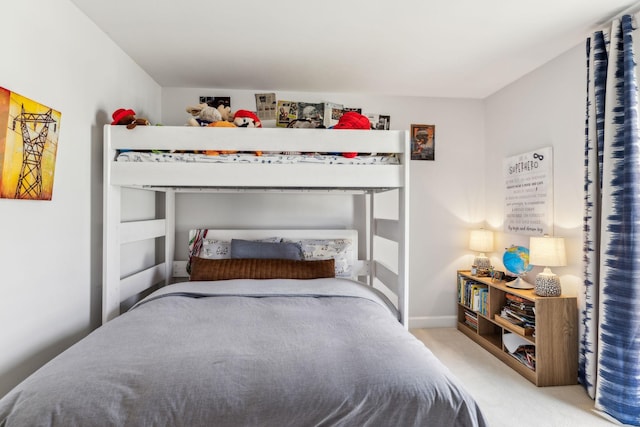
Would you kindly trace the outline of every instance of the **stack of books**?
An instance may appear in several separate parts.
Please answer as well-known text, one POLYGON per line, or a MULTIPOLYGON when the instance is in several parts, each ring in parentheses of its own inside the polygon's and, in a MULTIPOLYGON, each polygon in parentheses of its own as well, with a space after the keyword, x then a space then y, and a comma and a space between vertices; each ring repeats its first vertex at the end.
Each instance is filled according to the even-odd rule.
POLYGON ((468 310, 465 310, 465 318, 464 323, 473 329, 476 330, 478 329, 478 319, 477 314, 468 310))
POLYGON ((535 345, 516 334, 512 333, 505 333, 503 336, 503 341, 506 351, 530 369, 535 370, 536 364, 535 345))
POLYGON ((530 301, 509 293, 505 294, 506 300, 506 305, 501 309, 500 317, 504 318, 514 325, 519 326, 527 330, 535 330, 535 306, 534 302, 530 301))
POLYGON ((460 276, 459 279, 458 294, 459 302, 474 311, 479 312, 484 315, 487 315, 488 297, 488 286, 473 280, 460 276))
POLYGON ((535 345, 523 345, 518 348, 512 355, 514 357, 530 369, 535 370, 536 366, 535 365, 535 345))

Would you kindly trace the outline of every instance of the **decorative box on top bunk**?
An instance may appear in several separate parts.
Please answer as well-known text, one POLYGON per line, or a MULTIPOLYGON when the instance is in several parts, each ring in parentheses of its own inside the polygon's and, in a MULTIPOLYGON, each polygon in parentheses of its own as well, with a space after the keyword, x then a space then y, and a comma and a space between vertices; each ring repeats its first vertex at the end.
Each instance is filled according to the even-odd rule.
POLYGON ((205 128, 178 126, 152 126, 140 127, 130 130, 122 126, 105 126, 106 158, 110 160, 108 180, 112 185, 150 187, 268 188, 334 189, 385 190, 404 187, 407 179, 405 166, 410 158, 408 133, 404 131, 368 131, 356 130, 245 128, 205 128), (271 164, 266 154, 262 163, 168 162, 136 162, 116 161, 118 152, 127 150, 137 151, 148 150, 169 151, 230 150, 244 152, 280 153, 285 152, 328 153, 356 152, 366 155, 373 153, 394 156, 398 161, 394 163, 368 164, 301 163, 287 164, 271 164))

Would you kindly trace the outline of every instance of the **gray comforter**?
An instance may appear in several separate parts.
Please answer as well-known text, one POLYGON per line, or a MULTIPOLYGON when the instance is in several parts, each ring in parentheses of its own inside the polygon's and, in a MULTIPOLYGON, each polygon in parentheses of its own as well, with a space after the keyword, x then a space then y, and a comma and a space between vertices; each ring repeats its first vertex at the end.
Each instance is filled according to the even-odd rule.
POLYGON ((431 352, 400 325, 392 308, 383 296, 367 287, 345 279, 317 279, 305 281, 245 280, 182 283, 162 288, 121 316, 107 323, 54 359, 20 384, 0 401, 0 426, 413 426, 482 426, 486 424, 476 403, 431 352))

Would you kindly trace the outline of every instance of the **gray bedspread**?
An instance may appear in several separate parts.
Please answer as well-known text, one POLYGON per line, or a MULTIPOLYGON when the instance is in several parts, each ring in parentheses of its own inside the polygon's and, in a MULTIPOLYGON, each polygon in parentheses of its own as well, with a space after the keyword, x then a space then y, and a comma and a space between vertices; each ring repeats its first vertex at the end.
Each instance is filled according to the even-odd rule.
POLYGON ((316 279, 312 280, 239 280, 183 283, 162 288, 121 316, 107 323, 54 359, 20 384, 0 401, 0 426, 301 426, 486 426, 485 421, 476 403, 456 379, 426 347, 399 324, 395 313, 384 297, 365 286, 346 279, 316 279))

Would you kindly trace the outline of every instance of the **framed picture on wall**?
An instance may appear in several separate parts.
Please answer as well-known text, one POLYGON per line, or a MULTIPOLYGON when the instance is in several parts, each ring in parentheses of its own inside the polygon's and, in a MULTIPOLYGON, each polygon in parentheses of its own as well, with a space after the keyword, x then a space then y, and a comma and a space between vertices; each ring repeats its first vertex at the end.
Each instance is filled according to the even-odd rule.
POLYGON ((411 124, 411 160, 435 160, 435 125, 417 124, 411 124))
POLYGON ((7 89, 0 87, 0 124, 5 127, 0 129, 0 178, 0 198, 15 199, 41 200, 50 201, 52 197, 58 143, 60 128, 61 112, 7 89))

